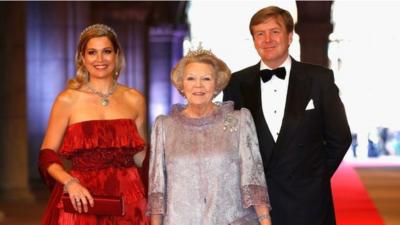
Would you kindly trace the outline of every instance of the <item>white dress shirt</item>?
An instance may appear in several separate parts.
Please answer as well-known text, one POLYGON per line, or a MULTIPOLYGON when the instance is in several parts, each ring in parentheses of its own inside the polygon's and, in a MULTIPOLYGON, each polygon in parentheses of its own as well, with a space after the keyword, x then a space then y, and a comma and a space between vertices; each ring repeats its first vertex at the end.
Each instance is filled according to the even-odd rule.
MULTIPOLYGON (((289 55, 288 57, 280 67, 285 67, 286 73, 285 79, 283 80, 275 76, 272 76, 271 80, 264 83, 261 79, 261 93, 262 107, 263 113, 271 133, 276 143, 278 138, 282 123, 285 108, 287 92, 288 88, 289 78, 291 67, 291 59, 289 55)), ((271 69, 261 61, 260 66, 260 70, 267 69, 271 69)))

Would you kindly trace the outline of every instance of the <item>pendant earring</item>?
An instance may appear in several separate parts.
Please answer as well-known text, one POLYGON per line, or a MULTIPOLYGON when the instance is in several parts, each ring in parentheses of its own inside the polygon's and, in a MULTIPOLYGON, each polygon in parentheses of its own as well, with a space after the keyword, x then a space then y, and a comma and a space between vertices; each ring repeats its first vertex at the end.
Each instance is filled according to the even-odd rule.
POLYGON ((115 72, 113 78, 115 79, 113 80, 117 80, 119 73, 117 72, 115 72))
POLYGON ((89 76, 87 71, 84 71, 83 74, 83 79, 84 83, 88 83, 89 81, 89 76))

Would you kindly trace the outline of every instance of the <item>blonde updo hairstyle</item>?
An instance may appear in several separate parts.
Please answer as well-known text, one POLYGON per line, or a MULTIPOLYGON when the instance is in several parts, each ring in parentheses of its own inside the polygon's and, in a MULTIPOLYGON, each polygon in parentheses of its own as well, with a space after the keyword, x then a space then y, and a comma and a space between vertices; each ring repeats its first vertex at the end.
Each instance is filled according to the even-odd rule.
POLYGON ((117 38, 117 36, 114 30, 108 26, 103 24, 95 24, 90 26, 89 26, 82 31, 78 44, 75 55, 76 73, 75 77, 68 81, 68 88, 75 89, 79 89, 83 85, 89 81, 89 74, 84 64, 82 59, 86 49, 88 42, 93 38, 102 37, 106 37, 110 40, 117 55, 116 62, 116 66, 113 72, 113 79, 117 80, 121 71, 125 65, 125 58, 120 44, 117 38))
POLYGON ((199 53, 195 52, 190 52, 178 62, 171 72, 171 80, 173 84, 178 91, 183 97, 183 85, 184 71, 187 65, 191 63, 203 63, 209 65, 213 68, 216 81, 216 92, 214 93, 214 97, 218 95, 227 85, 229 81, 231 76, 231 72, 227 65, 220 59, 210 52, 212 51, 203 50, 199 53))

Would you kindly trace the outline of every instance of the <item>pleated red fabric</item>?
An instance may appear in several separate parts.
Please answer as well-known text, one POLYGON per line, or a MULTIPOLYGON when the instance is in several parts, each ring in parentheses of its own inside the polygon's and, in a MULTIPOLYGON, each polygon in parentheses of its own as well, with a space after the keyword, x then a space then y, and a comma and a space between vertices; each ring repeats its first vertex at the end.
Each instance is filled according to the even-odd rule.
MULTIPOLYGON (((58 200, 56 207, 58 211, 58 225, 149 225, 149 219, 145 214, 147 206, 144 187, 137 167, 135 167, 133 157, 135 153, 144 149, 145 144, 139 135, 135 123, 129 119, 116 119, 114 120, 93 120, 76 123, 69 126, 65 134, 62 146, 59 151, 60 155, 72 161, 72 168, 70 174, 78 179, 82 185, 86 187, 92 194, 117 196, 122 195, 124 199, 125 215, 120 217, 116 216, 100 216, 84 214, 64 212, 62 202, 58 200)), ((45 216, 52 210, 46 209, 45 216)), ((52 196, 51 198, 59 199, 59 196, 52 196)))

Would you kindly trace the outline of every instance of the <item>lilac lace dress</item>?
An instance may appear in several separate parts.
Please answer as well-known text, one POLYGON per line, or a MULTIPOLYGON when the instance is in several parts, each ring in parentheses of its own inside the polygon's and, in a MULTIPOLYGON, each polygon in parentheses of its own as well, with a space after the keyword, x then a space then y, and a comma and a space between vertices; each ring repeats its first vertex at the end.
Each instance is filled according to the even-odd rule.
POLYGON ((269 207, 269 201, 255 127, 250 112, 246 109, 234 111, 232 102, 224 102, 218 106, 211 115, 198 119, 185 117, 182 112, 184 105, 174 105, 170 116, 159 116, 156 120, 152 131, 149 176, 149 208, 151 214, 163 214, 163 225, 227 225, 245 218, 255 214, 254 208, 249 206, 266 203, 269 207))

